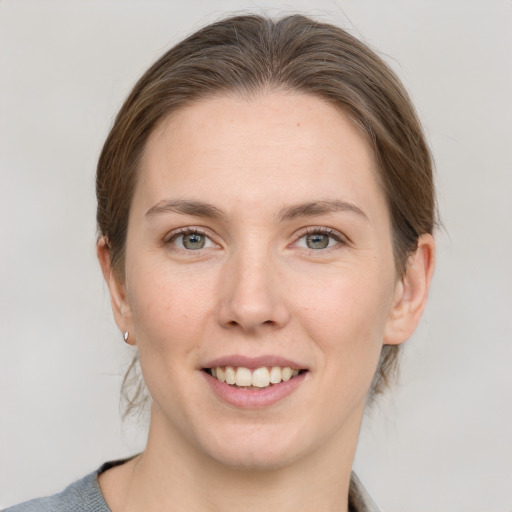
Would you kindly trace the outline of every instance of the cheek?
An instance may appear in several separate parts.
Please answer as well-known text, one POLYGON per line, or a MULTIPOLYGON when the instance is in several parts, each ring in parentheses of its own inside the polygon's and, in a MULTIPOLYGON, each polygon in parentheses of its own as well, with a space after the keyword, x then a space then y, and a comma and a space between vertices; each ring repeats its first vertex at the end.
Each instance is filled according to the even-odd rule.
POLYGON ((205 324, 210 316, 211 301, 204 293, 208 289, 203 280, 193 277, 193 273, 169 272, 164 265, 158 266, 154 264, 142 266, 146 270, 139 274, 133 272, 129 296, 132 310, 133 326, 142 372, 147 388, 155 403, 169 405, 171 409, 182 410, 187 407, 188 393, 183 392, 184 383, 188 382, 191 372, 197 369, 197 355, 200 351, 201 335, 205 330, 205 324))
MULTIPOLYGON (((303 279, 299 281, 304 291, 298 297, 297 307, 302 312, 299 316, 303 322, 303 326, 311 339, 315 340, 319 350, 326 353, 334 360, 348 369, 368 367, 373 368, 380 354, 386 322, 391 311, 394 287, 393 280, 389 273, 379 271, 379 266, 373 268, 367 265, 363 272, 352 269, 341 269, 322 279, 303 279), (311 282, 317 283, 311 287, 311 282)), ((329 360, 325 359, 328 367, 329 360)))
POLYGON ((208 291, 212 287, 202 278, 197 277, 191 272, 170 272, 164 268, 160 270, 155 264, 142 267, 153 269, 139 274, 134 272, 129 291, 129 297, 137 343, 141 354, 151 348, 151 352, 158 357, 164 353, 187 353, 193 351, 195 345, 199 339, 199 334, 204 328, 204 324, 208 319, 212 303, 208 291))

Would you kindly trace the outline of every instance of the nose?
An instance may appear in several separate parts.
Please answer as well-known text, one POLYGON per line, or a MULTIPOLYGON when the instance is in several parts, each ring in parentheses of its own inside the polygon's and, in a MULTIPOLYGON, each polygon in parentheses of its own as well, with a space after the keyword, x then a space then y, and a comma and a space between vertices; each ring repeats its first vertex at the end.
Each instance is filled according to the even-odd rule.
POLYGON ((227 328, 238 328, 244 331, 253 333, 263 331, 282 328, 288 323, 290 316, 289 310, 285 298, 286 293, 284 287, 282 272, 279 271, 279 265, 270 255, 263 252, 259 254, 247 254, 251 251, 241 251, 239 254, 233 255, 225 265, 221 277, 218 315, 220 324, 227 328))

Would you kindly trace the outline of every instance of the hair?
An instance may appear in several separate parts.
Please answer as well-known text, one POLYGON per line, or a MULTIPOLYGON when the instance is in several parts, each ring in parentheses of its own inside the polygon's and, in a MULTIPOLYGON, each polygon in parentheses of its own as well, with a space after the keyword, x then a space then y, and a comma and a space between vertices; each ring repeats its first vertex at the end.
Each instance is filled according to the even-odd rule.
MULTIPOLYGON (((202 28, 169 50, 149 68, 136 84, 120 110, 104 145, 98 162, 96 182, 98 235, 108 241, 113 269, 120 280, 124 280, 124 255, 131 200, 136 186, 139 163, 148 138, 159 122, 172 113, 200 99, 212 96, 235 94, 249 98, 257 94, 276 91, 309 94, 323 99, 346 112, 366 135, 372 149, 377 169, 377 176, 385 195, 390 213, 395 267, 401 276, 405 270, 408 257, 416 248, 420 235, 433 232, 436 212, 431 155, 414 108, 406 91, 398 78, 379 56, 366 45, 341 28, 300 15, 292 15, 277 19, 256 15, 241 15, 227 18, 202 28)), ((382 348, 380 360, 369 394, 371 399, 386 388, 397 368, 398 346, 386 346, 382 348)), ((136 365, 134 360, 123 382, 124 398, 127 404, 126 413, 144 401, 143 386, 138 382, 129 396, 126 385, 134 380, 136 365)))

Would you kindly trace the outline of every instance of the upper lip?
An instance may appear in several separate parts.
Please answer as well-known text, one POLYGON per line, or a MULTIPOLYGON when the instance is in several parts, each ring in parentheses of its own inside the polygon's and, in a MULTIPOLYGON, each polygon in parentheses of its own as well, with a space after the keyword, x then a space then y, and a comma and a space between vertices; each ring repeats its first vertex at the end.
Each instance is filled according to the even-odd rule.
POLYGON ((229 355, 225 356, 222 356, 207 362, 202 368, 212 368, 229 366, 236 367, 244 367, 250 369, 255 369, 263 367, 270 367, 274 366, 285 367, 289 367, 293 369, 307 369, 305 365, 287 358, 275 355, 264 355, 256 357, 250 357, 242 355, 229 355))

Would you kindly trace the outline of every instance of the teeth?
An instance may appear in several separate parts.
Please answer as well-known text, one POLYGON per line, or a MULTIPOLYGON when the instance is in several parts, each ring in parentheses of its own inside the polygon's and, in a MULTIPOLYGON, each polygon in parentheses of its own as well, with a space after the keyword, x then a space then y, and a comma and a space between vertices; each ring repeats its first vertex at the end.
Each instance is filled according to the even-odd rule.
POLYGON ((274 384, 281 382, 281 368, 279 367, 272 367, 270 373, 270 382, 274 384))
POLYGON ((225 370, 220 367, 215 368, 217 369, 212 369, 212 374, 214 370, 216 375, 213 375, 214 376, 221 382, 225 382, 226 380, 226 374, 225 370))
POLYGON ((292 369, 288 367, 284 367, 281 372, 281 376, 282 380, 286 382, 287 381, 291 379, 292 375, 292 369))
POLYGON ((225 382, 230 385, 236 385, 240 387, 250 387, 265 388, 273 384, 277 384, 283 381, 285 382, 299 375, 299 370, 288 367, 282 367, 274 366, 270 368, 262 367, 253 370, 243 367, 238 367, 226 366, 225 368, 221 367, 211 368, 211 375, 221 382, 225 382))
POLYGON ((265 367, 261 368, 257 368, 252 374, 252 385, 259 388, 268 387, 270 383, 270 375, 268 369, 265 367))
POLYGON ((227 366, 225 370, 226 383, 232 385, 236 383, 236 374, 234 368, 230 366, 227 366))
POLYGON ((251 372, 248 368, 240 367, 236 370, 236 385, 239 386, 245 386, 243 387, 251 386, 252 383, 251 372))

